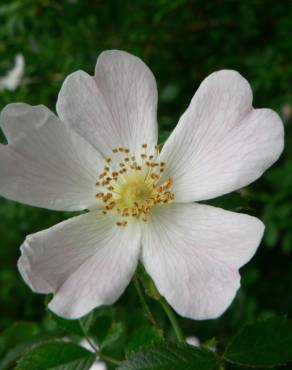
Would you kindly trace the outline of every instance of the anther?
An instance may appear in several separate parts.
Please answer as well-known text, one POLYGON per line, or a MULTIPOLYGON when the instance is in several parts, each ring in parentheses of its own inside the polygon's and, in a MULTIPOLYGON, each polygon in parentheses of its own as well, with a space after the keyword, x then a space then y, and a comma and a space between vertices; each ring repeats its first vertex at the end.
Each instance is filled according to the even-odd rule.
POLYGON ((120 226, 126 226, 127 225, 127 221, 119 221, 115 223, 117 224, 115 225, 120 226))

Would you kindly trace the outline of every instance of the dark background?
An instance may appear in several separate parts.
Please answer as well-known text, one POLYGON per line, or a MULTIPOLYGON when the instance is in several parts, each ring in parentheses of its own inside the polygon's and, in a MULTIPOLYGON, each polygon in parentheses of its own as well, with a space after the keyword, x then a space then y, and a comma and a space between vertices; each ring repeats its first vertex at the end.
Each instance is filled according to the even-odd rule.
MULTIPOLYGON (((242 287, 232 305, 224 315, 216 321, 196 322, 180 319, 186 335, 195 335, 204 341, 216 336, 222 343, 227 336, 232 335, 246 322, 278 314, 292 315, 292 192, 292 150, 292 1, 255 0, 245 1, 207 1, 167 0, 117 1, 71 0, 63 1, 1 0, 0 8, 0 76, 4 76, 13 63, 16 53, 23 53, 26 62, 25 77, 15 92, 0 90, 0 106, 1 110, 7 103, 20 101, 32 104, 45 104, 54 110, 57 94, 66 75, 80 68, 92 74, 97 56, 102 50, 115 48, 126 50, 139 56, 149 65, 157 79, 159 91, 159 108, 158 115, 162 142, 166 138, 187 106, 202 79, 212 72, 224 68, 235 69, 248 79, 254 89, 254 106, 274 108, 284 119, 286 134, 286 149, 280 160, 262 178, 240 192, 223 197, 211 202, 227 209, 245 212, 259 217, 266 223, 266 232, 261 246, 255 258, 242 269, 242 287)), ((16 268, 20 245, 26 235, 46 228, 71 215, 32 208, 1 199, 0 204, 0 332, 18 320, 35 321, 42 330, 49 330, 52 326, 45 308, 45 297, 32 293, 23 282, 16 268)), ((121 347, 127 348, 137 330, 143 332, 146 322, 138 303, 134 289, 130 286, 113 310, 126 327, 121 347)), ((159 307, 153 302, 152 306, 164 326, 166 321, 159 307)))

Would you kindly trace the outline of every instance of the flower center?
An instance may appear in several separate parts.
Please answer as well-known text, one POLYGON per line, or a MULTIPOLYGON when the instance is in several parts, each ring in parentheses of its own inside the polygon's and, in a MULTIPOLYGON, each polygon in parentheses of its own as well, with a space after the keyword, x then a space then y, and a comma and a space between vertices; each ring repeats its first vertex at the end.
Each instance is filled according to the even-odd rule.
POLYGON ((118 156, 118 169, 114 169, 112 158, 107 158, 103 171, 99 176, 99 179, 96 184, 99 190, 96 194, 97 198, 102 200, 104 204, 102 211, 105 215, 110 212, 114 211, 121 215, 121 220, 116 223, 119 226, 127 226, 127 218, 132 217, 140 218, 142 221, 147 222, 150 211, 153 206, 166 204, 170 202, 174 199, 174 195, 171 191, 172 185, 172 179, 170 178, 161 183, 161 177, 165 170, 165 163, 161 161, 157 161, 159 150, 158 146, 155 147, 155 153, 151 155, 147 155, 147 144, 142 144, 142 154, 137 158, 131 154, 129 149, 125 148, 113 148, 113 153, 118 156))
POLYGON ((153 196, 154 190, 151 183, 143 180, 145 179, 137 174, 133 174, 133 175, 128 177, 126 182, 120 186, 120 194, 119 203, 122 208, 126 208, 131 207, 136 204, 142 205, 145 201, 153 196))

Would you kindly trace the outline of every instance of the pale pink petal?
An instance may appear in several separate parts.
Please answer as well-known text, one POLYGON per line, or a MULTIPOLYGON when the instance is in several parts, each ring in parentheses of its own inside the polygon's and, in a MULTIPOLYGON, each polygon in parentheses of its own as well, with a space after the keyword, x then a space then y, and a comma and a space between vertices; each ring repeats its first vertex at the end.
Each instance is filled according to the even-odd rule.
POLYGON ((162 149, 161 158, 167 164, 165 176, 172 176, 174 183, 174 191, 178 202, 196 201, 208 199, 233 191, 247 185, 255 180, 278 159, 283 149, 283 125, 280 118, 274 111, 267 109, 252 109, 252 91, 247 81, 238 73, 234 71, 223 70, 212 74, 203 81, 193 98, 189 107, 180 119, 176 128, 162 149))
POLYGON ((43 106, 31 106, 26 104, 18 103, 9 105, 1 112, 1 127, 8 141, 8 145, 0 145, 0 194, 6 198, 31 205, 56 210, 81 210, 97 206, 98 202, 95 197, 96 189, 95 185, 103 162, 101 155, 79 135, 65 127, 53 113, 43 106))
POLYGON ((152 148, 157 142, 157 122, 156 118, 157 100, 157 90, 154 76, 147 66, 138 58, 125 52, 112 50, 104 52, 98 57, 94 78, 81 70, 69 75, 64 82, 58 98, 57 111, 60 117, 101 152, 105 156, 111 156, 113 147, 125 147, 138 154, 144 142, 152 148))
POLYGON ((135 270, 140 250, 140 228, 137 222, 130 223, 125 227, 115 226, 115 216, 109 215, 104 216, 101 212, 97 211, 72 218, 44 231, 28 236, 21 248, 22 254, 19 260, 18 267, 24 279, 33 291, 44 293, 54 293, 54 297, 49 306, 52 311, 65 318, 77 318, 83 316, 95 307, 106 304, 112 304, 118 299, 128 284, 135 270))
POLYGON ((142 231, 142 261, 147 271, 153 279, 159 291, 180 315, 195 319, 209 319, 218 317, 226 310, 233 300, 240 285, 240 277, 238 269, 249 260, 255 253, 263 234, 264 226, 257 218, 242 214, 234 213, 210 206, 197 204, 175 203, 165 206, 157 206, 154 210, 148 223, 142 231))

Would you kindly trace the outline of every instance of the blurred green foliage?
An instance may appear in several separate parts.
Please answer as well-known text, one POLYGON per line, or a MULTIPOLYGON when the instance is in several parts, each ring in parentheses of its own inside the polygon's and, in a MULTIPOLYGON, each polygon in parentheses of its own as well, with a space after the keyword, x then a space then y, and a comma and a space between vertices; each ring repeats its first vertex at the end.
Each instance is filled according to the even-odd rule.
MULTIPOLYGON (((160 96, 158 116, 161 132, 161 141, 165 140, 186 108, 199 83, 212 71, 225 68, 236 69, 250 81, 254 92, 254 103, 256 107, 270 107, 278 111, 285 121, 286 133, 286 149, 279 162, 254 184, 239 192, 211 202, 222 207, 259 216, 266 223, 266 232, 262 245, 253 261, 242 269, 242 288, 232 306, 218 321, 196 322, 181 319, 185 335, 196 335, 203 341, 215 336, 223 341, 245 322, 278 314, 292 314, 292 192, 292 36, 292 2, 288 0, 277 1, 269 0, 228 1, 222 0, 207 1, 203 0, 110 1, 92 0, 1 0, 0 5, 0 77, 12 66, 16 53, 23 53, 26 62, 25 75, 20 86, 13 92, 6 90, 0 91, 0 108, 11 102, 21 101, 33 104, 45 104, 53 110, 58 92, 65 76, 80 68, 92 74, 97 56, 102 50, 115 48, 126 50, 139 56, 150 66, 157 79, 160 96)), ((67 214, 47 211, 20 205, 0 198, 0 331, 16 321, 27 320, 36 322, 39 328, 51 328, 54 322, 46 312, 43 296, 35 295, 26 287, 17 271, 16 265, 20 245, 26 235, 48 227, 65 218, 67 214)), ((120 355, 123 347, 126 351, 136 350, 139 342, 157 340, 149 332, 134 289, 130 286, 116 306, 114 325, 119 325, 119 344, 113 342, 114 350, 120 355)), ((166 320, 155 301, 151 306, 164 326, 166 320)))

